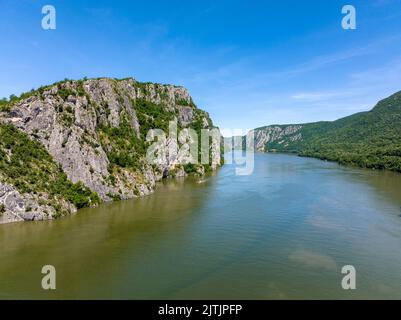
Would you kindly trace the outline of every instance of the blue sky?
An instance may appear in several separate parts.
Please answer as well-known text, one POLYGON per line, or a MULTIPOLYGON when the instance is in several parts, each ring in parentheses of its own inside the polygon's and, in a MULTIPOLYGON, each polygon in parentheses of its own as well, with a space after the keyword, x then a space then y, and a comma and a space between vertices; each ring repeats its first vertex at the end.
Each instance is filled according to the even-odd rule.
POLYGON ((320 0, 242 1, 207 1, 156 1, 84 1, 66 0, 62 1, 0 0, 0 97, 19 93, 66 78, 73 79, 104 76, 121 78, 131 76, 138 80, 182 85, 188 88, 198 106, 209 112, 216 124, 222 128, 245 129, 271 124, 297 123, 336 119, 353 113, 370 109, 379 100, 401 89, 401 0, 325 1, 320 0), (55 5, 57 12, 57 30, 44 31, 41 27, 41 7, 47 4, 55 5), (343 30, 341 26, 341 7, 346 4, 353 4, 357 11, 357 30, 343 30))

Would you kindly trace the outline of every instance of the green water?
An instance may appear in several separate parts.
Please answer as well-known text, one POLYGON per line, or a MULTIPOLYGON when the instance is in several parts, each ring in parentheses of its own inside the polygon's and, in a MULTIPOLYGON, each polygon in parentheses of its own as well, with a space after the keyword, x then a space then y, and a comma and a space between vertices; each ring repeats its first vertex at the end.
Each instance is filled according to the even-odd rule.
POLYGON ((154 194, 144 198, 102 205, 98 208, 83 210, 76 215, 55 221, 0 225, 0 298, 59 298, 188 299, 241 298, 250 299, 313 298, 334 299, 369 298, 401 298, 401 174, 349 168, 318 160, 278 154, 256 154, 255 172, 249 176, 236 176, 233 166, 226 165, 214 175, 199 179, 172 180, 161 183, 154 194), (55 265, 57 272, 57 290, 45 292, 41 287, 41 267, 48 264, 55 265), (357 290, 347 292, 341 288, 341 266, 352 264, 357 270, 357 290))

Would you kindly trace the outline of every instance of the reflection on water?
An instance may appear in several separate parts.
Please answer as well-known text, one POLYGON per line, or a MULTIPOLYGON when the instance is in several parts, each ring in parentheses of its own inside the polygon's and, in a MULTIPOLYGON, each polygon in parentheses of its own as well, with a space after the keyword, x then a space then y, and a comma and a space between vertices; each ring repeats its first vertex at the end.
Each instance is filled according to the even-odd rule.
POLYGON ((401 298, 401 217, 401 174, 346 168, 333 163, 287 155, 273 154, 256 154, 255 172, 250 176, 235 176, 233 166, 226 165, 214 176, 162 182, 155 194, 144 198, 107 204, 94 209, 87 209, 74 216, 55 221, 0 225, 0 298, 149 298, 153 299, 198 298, 253 298, 257 299, 298 298, 401 298), (41 290, 41 267, 47 264, 55 265, 57 272, 57 290, 50 292, 41 290), (345 291, 341 289, 341 267, 347 264, 354 265, 357 271, 357 291, 345 291))

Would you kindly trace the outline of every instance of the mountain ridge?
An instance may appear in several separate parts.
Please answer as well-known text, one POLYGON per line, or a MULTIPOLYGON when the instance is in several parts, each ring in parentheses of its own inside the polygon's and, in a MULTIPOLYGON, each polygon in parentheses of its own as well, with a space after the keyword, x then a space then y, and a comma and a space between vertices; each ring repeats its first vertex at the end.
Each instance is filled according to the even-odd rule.
MULTIPOLYGON (((308 123, 281 125, 273 125, 256 128, 247 134, 247 149, 253 149, 249 142, 251 133, 254 135, 254 150, 266 152, 274 151, 295 153, 301 156, 308 156, 366 168, 385 169, 401 172, 401 91, 378 102, 370 111, 360 112, 332 121, 323 121, 308 123)), ((245 146, 245 141, 243 141, 243 149, 245 146)))

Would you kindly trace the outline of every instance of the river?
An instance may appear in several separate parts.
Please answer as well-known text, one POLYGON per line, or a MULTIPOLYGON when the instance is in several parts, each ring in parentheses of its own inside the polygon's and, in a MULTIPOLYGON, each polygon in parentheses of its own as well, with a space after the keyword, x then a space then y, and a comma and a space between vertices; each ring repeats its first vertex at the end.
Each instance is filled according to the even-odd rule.
POLYGON ((201 178, 191 178, 162 181, 153 195, 142 198, 105 204, 95 208, 80 210, 78 214, 54 221, 17 223, 0 226, 0 299, 107 299, 314 299, 376 299, 401 298, 401 174, 391 172, 359 169, 313 159, 281 154, 255 154, 255 171, 250 176, 236 176, 233 165, 225 165, 215 174, 201 178), (42 265, 52 265, 56 268, 57 290, 46 291, 41 288, 42 265), (356 270, 356 290, 343 290, 341 286, 341 267, 352 264, 356 270))

